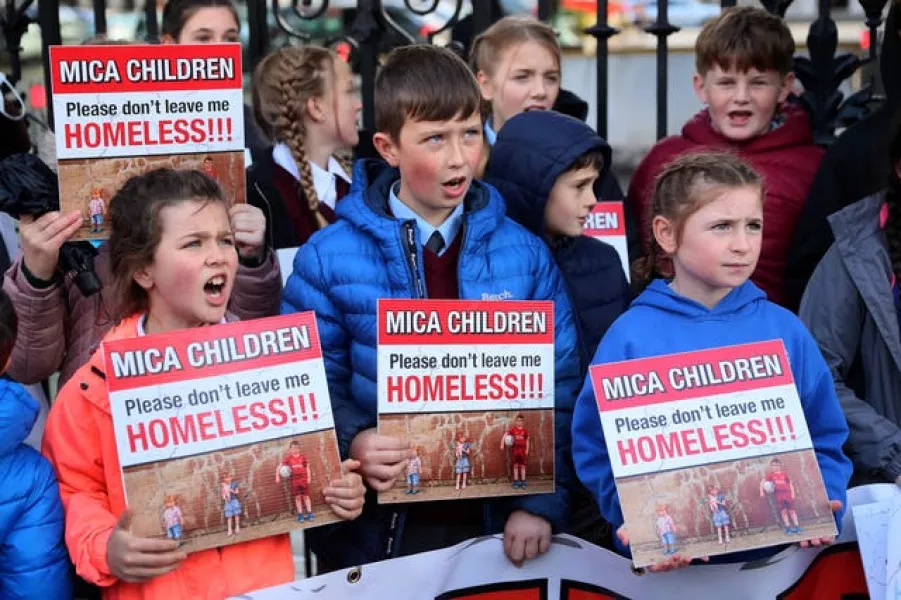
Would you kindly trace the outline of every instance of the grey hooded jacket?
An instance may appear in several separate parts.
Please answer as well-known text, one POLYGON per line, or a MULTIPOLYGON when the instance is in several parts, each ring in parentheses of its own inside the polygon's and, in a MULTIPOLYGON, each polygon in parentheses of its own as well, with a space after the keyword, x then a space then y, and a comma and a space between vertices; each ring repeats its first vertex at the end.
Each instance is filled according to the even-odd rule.
POLYGON ((832 215, 828 220, 836 240, 817 267, 804 294, 799 315, 816 340, 832 372, 837 393, 850 428, 850 435, 845 450, 854 463, 855 471, 850 485, 893 481, 901 475, 901 332, 892 289, 893 276, 886 240, 880 221, 880 212, 886 195, 880 193, 861 200, 832 215))

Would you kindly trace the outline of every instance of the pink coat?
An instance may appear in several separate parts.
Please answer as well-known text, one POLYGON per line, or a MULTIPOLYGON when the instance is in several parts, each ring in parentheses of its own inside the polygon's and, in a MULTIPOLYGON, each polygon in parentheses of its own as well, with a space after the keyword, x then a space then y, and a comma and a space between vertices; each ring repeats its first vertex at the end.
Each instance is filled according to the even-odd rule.
MULTIPOLYGON (((111 279, 108 248, 105 244, 100 246, 98 255, 95 259, 95 270, 104 285, 104 290, 88 298, 84 297, 70 279, 39 290, 30 285, 20 270, 21 257, 14 262, 4 276, 3 289, 11 298, 19 319, 18 334, 8 370, 11 377, 24 384, 36 383, 47 378, 57 370, 61 371, 59 383, 60 387, 87 361, 104 336, 114 325, 106 309, 107 302, 100 300, 108 291, 111 279)), ((235 284, 228 310, 242 320, 249 320, 278 314, 281 300, 281 277, 275 253, 270 251, 263 264, 254 268, 239 266, 235 284)))

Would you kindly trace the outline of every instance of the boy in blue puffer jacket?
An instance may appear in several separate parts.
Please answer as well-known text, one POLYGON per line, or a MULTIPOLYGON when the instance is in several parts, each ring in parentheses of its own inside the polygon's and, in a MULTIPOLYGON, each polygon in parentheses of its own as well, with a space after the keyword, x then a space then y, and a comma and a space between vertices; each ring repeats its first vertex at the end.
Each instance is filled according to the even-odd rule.
MULTIPOLYGON (((632 295, 616 250, 606 243, 582 235, 585 219, 596 203, 611 162, 610 146, 588 126, 577 119, 552 111, 522 112, 509 119, 497 135, 483 178, 500 191, 506 203, 507 215, 546 241, 562 274, 575 315, 580 363, 580 377, 584 378, 601 338, 614 321, 628 308, 632 295)), ((579 484, 571 490, 570 532, 589 541, 609 548, 612 544, 612 530, 602 519, 590 493, 579 484)))
MULTIPOLYGON (((64 516, 55 475, 51 466, 36 450, 24 444, 40 411, 39 405, 21 385, 4 378, 0 382, 0 535, 3 541, 0 556, 0 598, 37 599, 72 597, 69 562, 63 539, 64 516)), ((18 321, 10 298, 0 289, 0 363, 5 370, 16 339, 18 321)))
POLYGON ((506 555, 517 564, 548 549, 552 528, 563 529, 569 510, 568 488, 572 475, 568 454, 574 395, 579 384, 579 360, 572 312, 560 274, 543 242, 504 216, 503 200, 493 188, 473 180, 483 144, 479 89, 467 65, 450 51, 432 46, 410 46, 394 50, 380 70, 376 83, 376 148, 386 161, 361 161, 355 167, 353 191, 338 207, 338 222, 314 235, 296 255, 293 272, 284 291, 283 312, 316 310, 341 454, 361 460, 362 476, 372 491, 390 490, 414 453, 400 441, 376 434, 376 307, 378 298, 417 298, 551 300, 555 302, 555 432, 557 480, 556 493, 488 501, 456 501, 451 511, 426 502, 403 506, 379 506, 371 494, 360 519, 312 535, 311 546, 326 568, 339 568, 448 546, 468 538, 503 529, 506 555))

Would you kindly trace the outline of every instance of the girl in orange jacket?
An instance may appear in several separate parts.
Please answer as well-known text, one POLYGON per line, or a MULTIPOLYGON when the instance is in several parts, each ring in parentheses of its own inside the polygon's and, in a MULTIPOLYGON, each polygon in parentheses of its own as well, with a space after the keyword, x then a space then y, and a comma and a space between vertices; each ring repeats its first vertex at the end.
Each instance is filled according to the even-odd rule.
MULTIPOLYGON (((219 599, 294 580, 294 567, 288 535, 281 535, 185 555, 174 540, 137 537, 131 534, 106 387, 103 356, 98 351, 62 388, 47 421, 43 452, 56 468, 66 519, 64 537, 79 576, 104 588, 105 600, 134 600, 219 599)), ((237 246, 262 249, 263 238, 233 231, 229 218, 229 209, 218 185, 201 172, 160 169, 130 179, 110 203, 112 233, 108 241, 120 322, 103 340, 108 341, 222 323, 237 271, 237 246)), ((364 490, 356 461, 344 461, 344 476, 324 489, 325 499, 338 517, 355 519, 362 510, 364 490)))

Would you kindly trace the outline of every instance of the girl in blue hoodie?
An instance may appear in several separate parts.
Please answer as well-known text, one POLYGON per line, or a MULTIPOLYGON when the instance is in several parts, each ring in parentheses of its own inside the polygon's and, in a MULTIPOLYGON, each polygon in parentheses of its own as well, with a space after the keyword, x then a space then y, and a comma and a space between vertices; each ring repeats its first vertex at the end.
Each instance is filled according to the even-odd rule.
MULTIPOLYGON (((598 348, 593 365, 782 338, 785 346, 825 486, 840 526, 852 464, 841 450, 849 431, 834 390, 831 374, 810 334, 792 313, 767 301, 764 293, 748 280, 757 265, 761 245, 763 188, 760 176, 734 155, 718 151, 684 155, 668 165, 657 179, 651 205, 651 248, 646 258, 632 270, 647 283, 653 274, 664 275, 651 281, 629 309, 610 327, 598 348)), ((617 528, 620 542, 629 544, 591 382, 587 379, 577 401, 572 426, 574 463, 580 480, 594 494, 603 516, 617 528)), ((687 564, 689 560, 676 554, 650 570, 663 570, 687 564)), ((748 560, 776 552, 773 548, 731 555, 727 560, 748 560)), ((802 546, 830 543, 831 538, 801 541, 802 546)))

